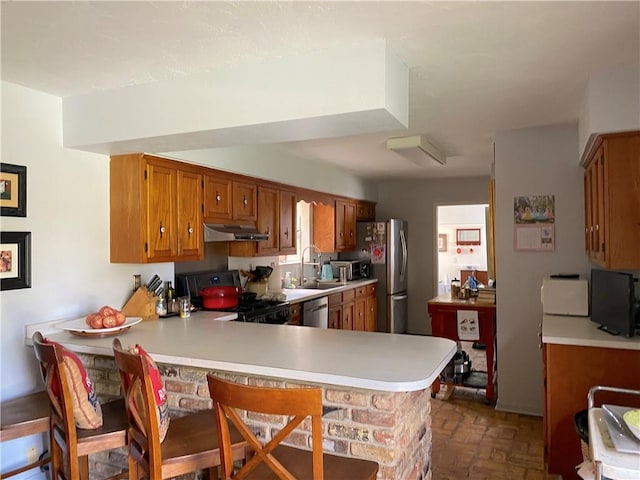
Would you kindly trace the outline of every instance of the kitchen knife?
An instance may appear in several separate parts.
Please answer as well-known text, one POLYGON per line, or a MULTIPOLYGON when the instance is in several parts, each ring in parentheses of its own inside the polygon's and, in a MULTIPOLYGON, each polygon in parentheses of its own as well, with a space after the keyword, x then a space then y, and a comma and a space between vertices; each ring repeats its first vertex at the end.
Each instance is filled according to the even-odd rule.
POLYGON ((162 296, 164 291, 163 285, 161 280, 160 282, 156 288, 155 288, 154 292, 156 296, 162 296))
POLYGON ((153 285, 159 278, 159 276, 158 275, 154 275, 149 281, 146 285, 146 286, 148 290, 152 290, 153 285))
POLYGON ((162 285, 162 281, 161 278, 156 275, 155 277, 156 277, 154 281, 150 284, 149 289, 151 292, 155 292, 155 291, 158 287, 162 285))

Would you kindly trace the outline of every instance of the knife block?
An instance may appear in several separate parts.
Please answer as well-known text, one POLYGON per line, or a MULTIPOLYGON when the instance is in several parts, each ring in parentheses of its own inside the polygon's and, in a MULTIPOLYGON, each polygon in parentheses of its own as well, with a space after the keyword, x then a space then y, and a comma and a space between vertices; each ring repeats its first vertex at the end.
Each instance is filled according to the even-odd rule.
POLYGON ((157 297, 143 286, 137 289, 123 307, 122 312, 127 316, 133 316, 140 317, 144 320, 157 320, 159 317, 156 312, 155 308, 157 297))

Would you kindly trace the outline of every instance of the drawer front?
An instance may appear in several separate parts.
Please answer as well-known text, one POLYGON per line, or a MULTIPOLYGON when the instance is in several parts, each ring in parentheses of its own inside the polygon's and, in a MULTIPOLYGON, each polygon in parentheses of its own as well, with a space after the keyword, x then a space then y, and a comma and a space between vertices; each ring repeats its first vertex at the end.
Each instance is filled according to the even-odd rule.
POLYGON ((352 289, 342 292, 342 298, 343 302, 347 302, 352 301, 355 299, 355 289, 352 289))
POLYGON ((356 297, 363 297, 367 295, 367 287, 365 286, 360 286, 362 287, 358 287, 355 289, 356 293, 355 292, 356 297))
POLYGON ((328 303, 329 307, 330 307, 342 304, 342 293, 336 293, 328 295, 328 303))
POLYGON ((377 284, 369 284, 371 285, 367 285, 367 295, 370 296, 375 296, 377 291, 377 284))

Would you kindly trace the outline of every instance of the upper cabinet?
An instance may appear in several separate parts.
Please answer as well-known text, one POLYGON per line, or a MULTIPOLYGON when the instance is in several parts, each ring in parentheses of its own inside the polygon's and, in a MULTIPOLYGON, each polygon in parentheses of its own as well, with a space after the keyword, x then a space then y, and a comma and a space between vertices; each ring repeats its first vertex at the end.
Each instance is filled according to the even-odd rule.
POLYGON ((203 200, 203 177, 201 168, 143 154, 111 156, 110 169, 110 262, 131 263, 143 263, 199 260, 203 258, 202 204, 203 200))
POLYGON ((227 221, 232 220, 232 182, 231 178, 217 174, 206 174, 204 188, 204 216, 207 221, 215 222, 216 221, 227 221))
POLYGON ((640 195, 640 131, 599 136, 593 144, 585 164, 584 188, 585 200, 585 247, 591 262, 603 268, 612 269, 640 269, 640 195))
POLYGON ((234 256, 274 255, 295 253, 297 244, 296 239, 296 196, 294 192, 280 189, 265 185, 258 185, 257 190, 258 195, 257 218, 256 226, 258 231, 269 235, 269 239, 256 242, 234 242, 229 244, 229 255, 234 256))
POLYGON ((356 202, 356 221, 375 221, 375 203, 366 201, 360 201, 360 200, 356 202))
POLYGON ((335 205, 315 205, 313 211, 313 241, 320 252, 330 252, 351 251, 355 250, 356 244, 356 202, 345 199, 335 200, 335 205))
POLYGON ((232 216, 234 220, 251 223, 255 222, 257 218, 257 184, 250 182, 233 180, 232 185, 232 216))

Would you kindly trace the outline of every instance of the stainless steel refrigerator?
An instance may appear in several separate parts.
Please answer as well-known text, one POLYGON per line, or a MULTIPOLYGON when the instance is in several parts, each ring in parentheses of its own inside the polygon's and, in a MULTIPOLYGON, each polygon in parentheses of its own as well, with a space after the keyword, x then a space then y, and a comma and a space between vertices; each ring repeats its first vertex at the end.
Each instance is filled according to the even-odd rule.
POLYGON ((384 222, 357 222, 357 246, 354 257, 371 261, 372 278, 378 278, 378 331, 392 333, 406 333, 408 321, 408 298, 407 291, 408 279, 407 275, 408 257, 407 234, 408 226, 406 221, 398 219, 391 219, 384 222))

